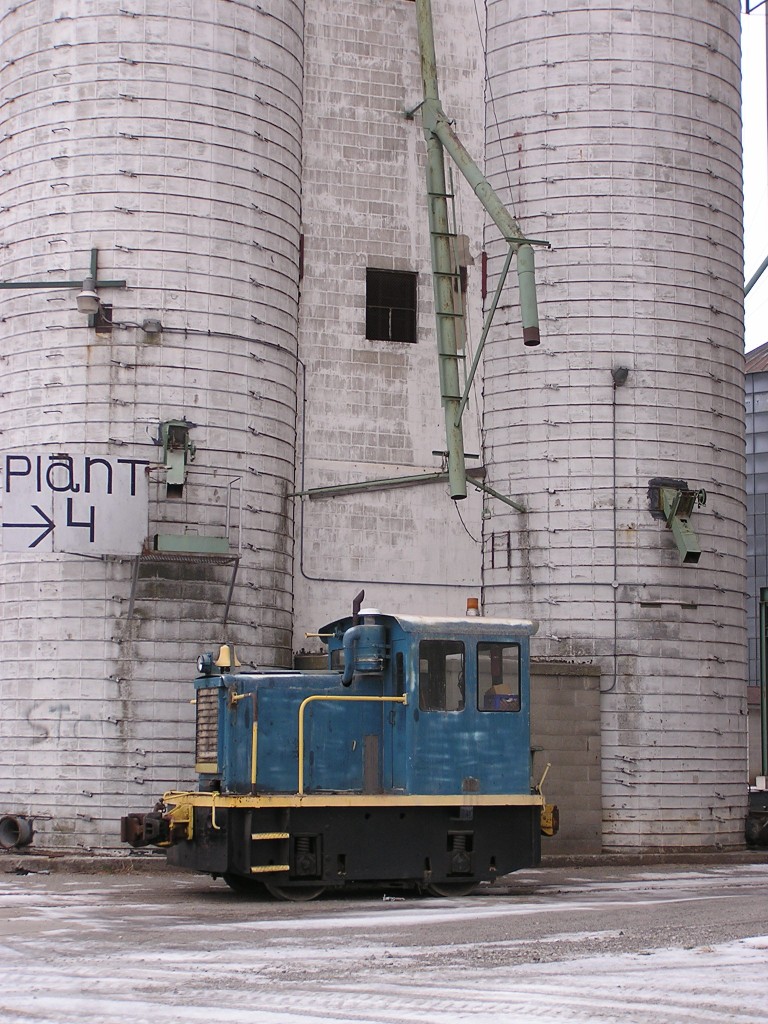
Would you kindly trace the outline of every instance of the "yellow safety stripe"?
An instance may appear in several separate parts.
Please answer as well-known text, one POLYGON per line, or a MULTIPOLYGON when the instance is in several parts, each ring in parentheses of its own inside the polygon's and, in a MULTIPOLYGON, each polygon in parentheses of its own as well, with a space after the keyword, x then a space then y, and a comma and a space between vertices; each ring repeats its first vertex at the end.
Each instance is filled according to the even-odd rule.
POLYGON ((439 806, 478 807, 485 806, 503 806, 542 807, 546 801, 541 794, 489 794, 467 793, 443 795, 427 795, 338 793, 233 795, 205 792, 172 792, 165 793, 163 799, 166 804, 173 805, 186 804, 198 807, 210 807, 215 802, 216 809, 237 808, 339 807, 416 807, 439 806))

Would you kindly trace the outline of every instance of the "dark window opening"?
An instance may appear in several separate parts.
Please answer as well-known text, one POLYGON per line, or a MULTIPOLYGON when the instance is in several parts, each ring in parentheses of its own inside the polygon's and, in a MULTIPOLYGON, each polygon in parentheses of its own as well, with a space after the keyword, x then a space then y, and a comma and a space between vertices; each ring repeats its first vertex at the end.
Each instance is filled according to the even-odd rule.
POLYGON ((366 280, 366 339, 412 343, 416 342, 416 313, 417 277, 416 273, 368 269, 366 280))
POLYGON ((519 711, 521 706, 520 697, 520 648, 518 644, 489 643, 479 643, 477 651, 478 697, 478 709, 486 711, 519 711))
POLYGON ((463 711, 465 704, 465 680, 464 643, 456 641, 432 640, 422 640, 419 646, 419 709, 425 711, 463 711))

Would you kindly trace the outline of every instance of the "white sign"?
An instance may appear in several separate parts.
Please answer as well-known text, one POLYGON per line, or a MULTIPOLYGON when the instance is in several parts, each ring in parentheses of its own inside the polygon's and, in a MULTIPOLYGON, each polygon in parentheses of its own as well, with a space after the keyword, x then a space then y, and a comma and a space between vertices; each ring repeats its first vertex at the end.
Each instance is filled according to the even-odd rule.
POLYGON ((22 453, 2 456, 2 535, 0 547, 3 551, 60 552, 95 555, 107 554, 124 555, 139 554, 146 537, 148 513, 148 460, 83 455, 22 453))

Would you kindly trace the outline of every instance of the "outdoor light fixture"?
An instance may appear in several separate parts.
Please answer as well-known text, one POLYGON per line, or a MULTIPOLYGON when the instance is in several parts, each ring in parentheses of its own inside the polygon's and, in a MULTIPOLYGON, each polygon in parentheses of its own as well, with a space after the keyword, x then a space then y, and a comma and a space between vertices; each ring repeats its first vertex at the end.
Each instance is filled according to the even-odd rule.
POLYGON ((611 373, 615 387, 620 387, 625 384, 629 373, 629 369, 623 366, 619 366, 611 369, 611 373))
POLYGON ((147 318, 142 322, 141 327, 144 332, 149 335, 156 335, 162 333, 162 324, 160 320, 155 318, 147 318))
POLYGON ((108 280, 100 278, 98 272, 98 250, 93 248, 90 254, 90 266, 88 275, 83 280, 64 280, 0 281, 0 289, 21 289, 25 290, 46 289, 67 289, 78 290, 76 297, 77 308, 79 312, 88 316, 88 326, 98 328, 102 322, 111 322, 110 306, 102 306, 100 295, 96 289, 111 288, 127 288, 126 280, 108 280))
POLYGON ((100 297, 95 290, 95 284, 93 278, 88 278, 84 279, 81 290, 76 297, 77 308, 80 313, 91 315, 98 313, 101 303, 100 297))

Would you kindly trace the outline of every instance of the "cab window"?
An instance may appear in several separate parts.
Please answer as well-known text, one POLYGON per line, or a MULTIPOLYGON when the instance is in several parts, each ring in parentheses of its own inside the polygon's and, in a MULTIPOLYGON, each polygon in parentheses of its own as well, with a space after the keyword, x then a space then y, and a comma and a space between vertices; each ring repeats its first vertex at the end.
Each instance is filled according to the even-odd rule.
POLYGON ((422 640, 419 645, 419 709, 425 711, 462 711, 465 705, 465 650, 463 642, 439 640, 422 640))
POLYGON ((488 643, 480 642, 477 649, 478 705, 480 711, 490 711, 515 712, 520 711, 520 644, 488 643))

